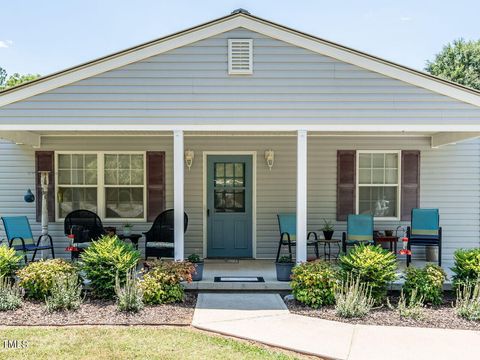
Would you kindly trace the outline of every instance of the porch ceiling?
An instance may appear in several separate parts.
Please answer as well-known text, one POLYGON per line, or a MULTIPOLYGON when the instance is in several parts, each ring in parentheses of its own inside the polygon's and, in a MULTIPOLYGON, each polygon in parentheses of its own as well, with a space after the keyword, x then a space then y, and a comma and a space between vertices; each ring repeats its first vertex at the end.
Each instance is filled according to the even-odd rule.
MULTIPOLYGON (((172 131, 134 131, 130 130, 112 131, 94 131, 89 130, 85 131, 0 131, 0 138, 20 144, 37 148, 41 146, 41 141, 42 137, 79 137, 83 136, 114 137, 150 137, 155 136, 162 137, 166 136, 169 137, 173 136, 172 131)), ((371 131, 360 132, 348 131, 332 131, 328 132, 318 131, 309 131, 307 136, 314 137, 421 137, 430 137, 432 148, 437 148, 443 146, 473 139, 480 137, 480 132, 431 132, 379 131, 375 132, 371 131)), ((185 131, 184 136, 187 137, 210 136, 270 136, 296 136, 296 131, 185 131)))

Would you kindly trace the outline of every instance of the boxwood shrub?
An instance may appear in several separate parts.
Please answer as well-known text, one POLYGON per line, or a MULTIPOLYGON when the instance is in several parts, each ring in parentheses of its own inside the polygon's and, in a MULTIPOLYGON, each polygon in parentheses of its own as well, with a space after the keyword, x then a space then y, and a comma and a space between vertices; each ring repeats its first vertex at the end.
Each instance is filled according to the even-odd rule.
POLYGON ((117 275, 120 275, 121 285, 123 285, 125 280, 124 273, 135 268, 140 258, 140 253, 132 247, 132 245, 124 242, 116 236, 104 236, 98 240, 93 242, 85 251, 81 253, 81 267, 86 277, 90 282, 93 295, 98 298, 111 299, 115 297, 115 283, 117 275))
POLYGON ((446 278, 446 275, 443 269, 437 265, 433 264, 428 264, 422 268, 408 267, 404 275, 405 281, 403 288, 405 299, 412 299, 412 294, 415 294, 416 300, 422 300, 422 303, 428 303, 438 305, 442 303, 443 297, 443 284, 446 278))
POLYGON ((371 289, 371 294, 377 304, 385 300, 388 284, 393 281, 396 277, 397 264, 395 254, 378 246, 361 244, 355 246, 346 254, 340 256, 339 262, 341 270, 341 275, 344 281, 348 279, 359 279, 360 282, 368 285, 371 289))
POLYGON ((451 270, 454 272, 453 281, 454 286, 458 287, 459 285, 474 284, 480 279, 480 248, 476 248, 474 249, 458 249, 454 254, 454 266, 451 270))
POLYGON ((322 306, 334 304, 335 300, 336 271, 331 264, 321 261, 314 261, 301 264, 292 269, 291 286, 293 295, 296 300, 314 308, 318 308, 322 306))

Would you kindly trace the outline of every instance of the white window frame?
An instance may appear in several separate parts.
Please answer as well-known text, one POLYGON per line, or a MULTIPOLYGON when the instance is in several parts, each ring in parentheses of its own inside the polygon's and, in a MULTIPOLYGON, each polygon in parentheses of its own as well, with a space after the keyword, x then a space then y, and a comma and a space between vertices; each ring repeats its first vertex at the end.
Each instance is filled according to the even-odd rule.
POLYGON ((390 184, 359 184, 359 162, 360 154, 364 153, 397 154, 398 167, 397 180, 397 217, 374 217, 374 221, 400 221, 401 203, 401 150, 356 150, 356 167, 355 171, 356 179, 356 209, 355 213, 359 215, 359 188, 364 186, 372 187, 370 186, 383 187, 391 187, 396 185, 390 184))
MULTIPOLYGON (((146 151, 55 151, 55 213, 56 221, 60 222, 65 220, 59 217, 59 204, 57 200, 57 197, 59 185, 58 181, 59 155, 64 154, 72 155, 73 154, 97 154, 97 185, 61 185, 60 187, 97 187, 97 214, 103 221, 115 223, 130 222, 147 222, 147 176, 146 151), (105 185, 104 176, 104 159, 106 154, 125 155, 139 154, 143 155, 144 161, 143 160, 144 167, 143 194, 144 214, 144 218, 107 218, 105 209, 106 205, 105 191, 106 187, 132 187, 131 185, 105 185)), ((134 187, 140 187, 142 186, 135 185, 134 187)))

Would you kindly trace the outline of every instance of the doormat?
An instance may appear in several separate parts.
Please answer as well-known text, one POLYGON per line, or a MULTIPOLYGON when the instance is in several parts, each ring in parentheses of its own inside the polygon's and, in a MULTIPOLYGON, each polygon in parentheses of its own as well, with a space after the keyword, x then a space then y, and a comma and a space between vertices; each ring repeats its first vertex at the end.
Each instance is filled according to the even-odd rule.
POLYGON ((218 277, 214 277, 214 282, 257 282, 261 283, 265 282, 264 278, 263 277, 259 277, 239 276, 222 276, 218 277))

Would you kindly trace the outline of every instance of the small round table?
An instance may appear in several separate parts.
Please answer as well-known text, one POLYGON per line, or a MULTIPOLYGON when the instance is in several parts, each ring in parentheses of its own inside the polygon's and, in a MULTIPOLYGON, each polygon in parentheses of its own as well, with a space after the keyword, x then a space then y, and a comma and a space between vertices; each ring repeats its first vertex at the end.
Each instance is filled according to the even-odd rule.
POLYGON ((397 251, 397 243, 399 239, 400 238, 396 236, 392 236, 380 235, 375 238, 375 244, 377 244, 387 242, 389 243, 389 247, 390 251, 393 251, 396 255, 397 251))
POLYGON ((338 249, 336 256, 333 260, 338 260, 338 256, 340 252, 341 248, 340 246, 341 240, 339 239, 333 239, 327 240, 325 239, 321 239, 318 241, 321 245, 323 242, 324 250, 324 259, 330 261, 332 252, 331 249, 331 244, 333 244, 337 245, 338 249), (328 251, 327 253, 327 249, 328 247, 328 251))
POLYGON ((132 244, 133 244, 136 250, 138 250, 138 242, 139 240, 142 236, 142 234, 133 234, 125 235, 122 234, 117 236, 122 240, 126 240, 126 239, 130 240, 132 244))

